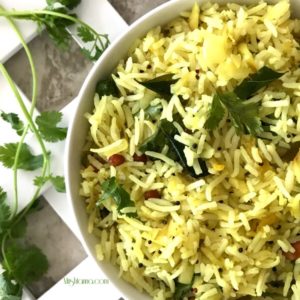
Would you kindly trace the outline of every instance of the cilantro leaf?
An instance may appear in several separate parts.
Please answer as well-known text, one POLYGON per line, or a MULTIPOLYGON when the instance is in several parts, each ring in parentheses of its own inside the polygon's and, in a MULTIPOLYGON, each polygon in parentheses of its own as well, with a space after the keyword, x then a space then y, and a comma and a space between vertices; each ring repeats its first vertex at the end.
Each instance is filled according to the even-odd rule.
POLYGON ((105 95, 111 95, 115 97, 119 97, 119 91, 117 87, 115 82, 112 77, 109 77, 109 78, 101 80, 98 81, 96 87, 96 92, 99 96, 99 98, 100 98, 105 95))
POLYGON ((175 287, 174 300, 181 300, 190 295, 191 294, 192 294, 191 292, 193 284, 194 278, 190 284, 183 284, 181 283, 176 280, 175 283, 175 287))
MULTIPOLYGON (((36 280, 40 278, 48 269, 48 262, 46 256, 42 253, 40 249, 35 246, 22 246, 16 243, 7 246, 6 251, 6 258, 9 265, 9 272, 19 283, 23 284, 27 284, 36 280)), ((6 262, 2 267, 7 268, 6 262)))
MULTIPOLYGON (((38 155, 36 156, 32 154, 28 145, 24 143, 25 144, 22 144, 17 167, 18 169, 31 170, 35 170, 43 166, 43 155, 38 155)), ((18 145, 18 143, 9 143, 2 146, 0 146, 0 161, 4 166, 8 168, 12 168, 14 163, 15 158, 18 145)))
POLYGON ((205 123, 205 128, 210 130, 214 130, 218 125, 223 118, 225 114, 225 110, 221 103, 221 102, 220 98, 218 94, 216 94, 213 99, 212 105, 209 114, 209 116, 205 123))
POLYGON ((1 274, 0 275, 0 299, 3 300, 21 300, 22 296, 22 287, 17 283, 9 275, 7 271, 6 271, 1 274))
POLYGON ((56 3, 60 3, 60 4, 65 6, 70 9, 72 9, 79 5, 81 1, 82 0, 47 0, 47 4, 50 6, 52 6, 56 3))
POLYGON ((42 187, 49 179, 49 177, 37 176, 34 178, 34 185, 40 187, 42 187))
POLYGON ((66 191, 64 178, 61 176, 51 176, 50 179, 51 182, 56 191, 59 192, 64 193, 66 191))
POLYGON ((57 124, 61 121, 62 117, 62 113, 55 111, 49 111, 47 112, 42 112, 41 115, 36 118, 36 123, 41 134, 44 140, 48 141, 49 142, 55 142, 60 141, 65 139, 67 132, 67 128, 61 127, 57 127, 57 124))
POLYGON ((238 97, 242 99, 246 99, 248 98, 260 89, 266 86, 273 81, 279 78, 283 75, 283 73, 279 73, 265 66, 264 67, 260 69, 257 73, 253 74, 251 74, 248 78, 244 79, 242 83, 237 86, 234 90, 234 92, 238 97))
POLYGON ((179 80, 177 79, 172 79, 173 75, 174 74, 166 74, 155 78, 151 80, 140 82, 139 83, 149 89, 155 92, 168 100, 169 99, 170 99, 172 95, 171 92, 171 85, 176 83, 179 80))
MULTIPOLYGON (((101 187, 103 191, 103 193, 98 202, 98 205, 102 202, 109 198, 112 198, 115 202, 117 206, 117 209, 119 213, 123 214, 122 209, 129 207, 135 207, 135 203, 131 200, 129 195, 127 191, 122 188, 116 181, 116 177, 111 177, 102 183, 101 187)), ((138 215, 135 213, 125 213, 127 216, 131 217, 135 217, 138 215)))
POLYGON ((145 107, 144 114, 145 112, 145 117, 146 119, 155 120, 158 118, 162 111, 162 105, 160 104, 156 105, 152 105, 150 104, 146 109, 145 107))
POLYGON ((26 232, 27 226, 27 222, 25 218, 23 218, 11 228, 11 236, 14 238, 20 238, 24 236, 26 232))
POLYGON ((19 118, 17 114, 13 113, 9 113, 1 112, 1 116, 3 120, 11 124, 11 126, 15 131, 16 129, 17 134, 21 136, 23 132, 24 128, 24 124, 23 123, 19 118))
POLYGON ((241 132, 255 136, 262 131, 261 124, 260 120, 258 116, 258 109, 259 105, 256 103, 245 104, 242 100, 237 97, 235 93, 225 93, 218 95, 220 100, 227 109, 230 117, 237 132, 239 133, 241 132))
POLYGON ((52 174, 46 177, 39 176, 35 177, 34 182, 35 185, 41 187, 47 182, 50 181, 57 192, 59 192, 63 193, 66 191, 65 186, 65 182, 63 177, 61 176, 53 176, 52 174))
POLYGON ((256 73, 243 80, 243 82, 235 88, 233 92, 222 93, 218 93, 214 96, 212 106, 207 120, 204 127, 212 130, 216 128, 224 116, 225 112, 223 107, 226 107, 235 128, 238 133, 242 132, 247 134, 256 135, 262 131, 262 125, 258 115, 258 111, 259 103, 244 103, 243 101, 251 96, 260 89, 266 86, 273 81, 281 77, 284 73, 279 73, 267 67, 263 67, 256 73))
POLYGON ((1 187, 0 188, 0 234, 7 228, 9 221, 11 213, 10 207, 7 203, 7 196, 6 191, 5 193, 1 187))
POLYGON ((140 151, 144 153, 147 151, 152 151, 156 152, 161 153, 165 145, 169 145, 169 149, 166 155, 173 160, 179 163, 187 173, 191 176, 195 178, 205 177, 205 176, 209 175, 208 171, 207 166, 204 160, 199 158, 198 161, 202 169, 202 173, 197 175, 195 172, 193 167, 188 166, 184 152, 184 145, 176 140, 175 140, 174 136, 179 133, 174 124, 164 119, 159 122, 157 131, 151 136, 147 139, 144 142, 139 148, 140 151))
POLYGON ((94 41, 94 35, 88 28, 83 26, 79 26, 77 29, 77 33, 80 38, 81 38, 83 42, 89 42, 94 41))

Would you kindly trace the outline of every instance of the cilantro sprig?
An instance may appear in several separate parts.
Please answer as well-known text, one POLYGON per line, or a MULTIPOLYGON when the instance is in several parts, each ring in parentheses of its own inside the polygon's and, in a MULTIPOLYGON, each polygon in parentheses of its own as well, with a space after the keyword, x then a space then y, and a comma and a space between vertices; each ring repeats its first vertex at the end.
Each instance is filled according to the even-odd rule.
POLYGON ((27 109, 20 93, 3 64, 0 63, 0 71, 10 86, 24 116, 24 122, 14 113, 1 112, 0 116, 4 121, 8 122, 20 137, 19 141, 0 145, 0 163, 13 170, 13 196, 12 201, 8 201, 6 194, 0 186, 0 264, 4 271, 0 275, 0 299, 21 300, 23 285, 39 279, 48 270, 48 262, 46 257, 39 248, 33 245, 26 245, 20 240, 25 234, 27 225, 26 217, 35 206, 42 188, 47 182, 51 183, 58 192, 65 192, 64 177, 55 175, 51 172, 50 157, 51 153, 47 151, 46 142, 55 142, 63 140, 66 135, 67 129, 59 125, 63 116, 58 112, 42 112, 34 121, 33 114, 37 100, 37 74, 31 53, 21 33, 12 18, 21 18, 36 21, 41 28, 45 28, 49 35, 55 43, 63 48, 67 48, 70 41, 70 33, 66 30, 67 26, 73 25, 77 28, 78 34, 84 43, 90 43, 92 47, 84 50, 90 59, 97 59, 109 43, 106 35, 100 35, 88 25, 76 17, 76 15, 70 12, 81 0, 47 0, 48 6, 46 10, 21 12, 15 11, 7 12, 0 5, 0 15, 5 17, 20 40, 28 59, 32 74, 32 90, 31 107, 27 109), (36 188, 28 205, 18 212, 19 195, 18 190, 18 172, 21 169, 25 171, 40 170, 40 175, 33 180, 36 188), (32 131, 40 148, 40 154, 35 155, 29 145, 24 141, 30 129, 32 131))
POLYGON ((261 127, 261 123, 258 114, 258 103, 253 103, 247 104, 240 99, 233 92, 227 92, 229 93, 219 94, 219 93, 214 96, 209 116, 204 126, 208 129, 213 130, 218 127, 219 123, 225 115, 225 108, 227 109, 229 116, 233 123, 233 125, 238 133, 243 133, 250 134, 255 136, 262 131, 261 127))
POLYGON ((1 112, 0 116, 1 116, 2 119, 10 124, 12 128, 16 131, 17 134, 21 136, 23 132, 24 128, 24 124, 20 119, 18 115, 14 113, 9 113, 1 112))
POLYGON ((28 20, 33 21, 37 24, 40 30, 45 29, 49 36, 54 42, 58 46, 63 49, 68 49, 71 41, 71 34, 68 30, 68 26, 75 26, 77 34, 86 45, 82 50, 83 54, 88 58, 92 60, 97 60, 108 46, 109 44, 109 39, 107 34, 100 34, 90 26, 77 17, 71 10, 81 2, 80 0, 47 0, 48 5, 45 9, 41 10, 15 11, 16 10, 7 11, 0 7, 0 16, 11 18, 28 20))
POLYGON ((115 177, 112 177, 103 182, 101 186, 103 193, 97 203, 97 205, 99 205, 103 202, 109 198, 112 198, 116 204, 117 205, 117 209, 119 213, 127 215, 129 217, 136 217, 137 213, 136 212, 124 213, 123 210, 125 208, 135 208, 135 203, 130 199, 130 195, 128 193, 122 186, 118 184, 115 177))
POLYGON ((250 97, 255 93, 283 75, 265 66, 256 73, 251 75, 245 79, 235 88, 233 92, 217 93, 214 96, 208 118, 205 124, 205 129, 213 130, 217 128, 224 117, 226 110, 237 132, 240 133, 250 134, 255 136, 262 132, 262 126, 258 115, 259 107, 259 103, 248 103, 244 101, 250 97))

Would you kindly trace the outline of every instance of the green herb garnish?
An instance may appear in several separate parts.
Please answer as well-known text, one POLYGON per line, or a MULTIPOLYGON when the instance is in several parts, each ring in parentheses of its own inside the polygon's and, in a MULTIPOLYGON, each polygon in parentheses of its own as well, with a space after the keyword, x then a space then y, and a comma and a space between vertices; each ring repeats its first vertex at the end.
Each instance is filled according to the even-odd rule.
POLYGON ((203 173, 197 175, 195 172, 193 167, 188 166, 184 152, 184 148, 185 146, 181 143, 175 140, 175 135, 179 133, 176 127, 170 122, 164 119, 159 122, 158 127, 156 133, 149 137, 139 148, 140 151, 144 153, 147 151, 152 151, 156 152, 161 153, 165 145, 168 145, 169 149, 166 155, 170 158, 179 163, 187 173, 191 176, 195 178, 206 177, 209 173, 205 161, 199 158, 198 160, 203 173))
MULTIPOLYGON (((16 169, 31 170, 35 170, 43 166, 43 155, 33 155, 28 145, 24 143, 22 145, 20 149, 18 163, 16 167, 18 168, 16 169)), ((0 161, 3 165, 4 166, 8 168, 12 168, 14 164, 16 154, 18 146, 18 143, 9 143, 2 146, 0 146, 0 161)))
POLYGON ((194 277, 192 281, 190 284, 183 284, 177 281, 175 281, 175 287, 174 300, 181 300, 188 296, 192 294, 192 288, 194 281, 194 277))
POLYGON ((7 196, 6 191, 5 193, 1 187, 0 188, 0 237, 7 227, 9 223, 11 212, 10 206, 8 204, 6 200, 7 200, 7 196))
POLYGON ((1 114, 0 115, 3 120, 9 123, 10 123, 11 127, 15 130, 17 134, 21 136, 23 132, 24 128, 24 124, 20 119, 18 115, 14 113, 9 113, 1 112, 1 114))
POLYGON ((5 268, 9 275, 13 276, 19 283, 23 284, 27 284, 36 280, 40 278, 48 269, 48 263, 47 259, 40 249, 35 246, 22 246, 16 243, 13 243, 7 247, 6 252, 5 259, 3 267, 5 268))
POLYGON ((115 97, 119 97, 119 91, 115 82, 112 77, 109 77, 109 78, 101 80, 99 80, 96 86, 96 92, 99 96, 100 98, 105 95, 111 95, 115 97))
POLYGON ((36 119, 36 123, 43 139, 46 141, 51 142, 55 142, 63 140, 66 138, 67 130, 67 128, 63 127, 57 127, 57 124, 61 121, 62 117, 62 113, 55 111, 49 111, 47 112, 42 112, 36 119))
POLYGON ((0 299, 7 300, 20 300, 22 296, 22 287, 20 284, 15 281, 13 277, 9 275, 7 271, 4 271, 0 276, 0 299))
POLYGON ((57 192, 59 192, 63 193, 66 191, 64 178, 61 176, 55 176, 51 174, 49 176, 45 177, 43 177, 39 176, 34 179, 34 184, 39 187, 42 187, 46 182, 50 182, 53 186, 57 192))
POLYGON ((139 82, 140 84, 153 91, 160 95, 167 100, 171 98, 172 95, 171 90, 171 85, 176 83, 179 79, 172 79, 173 75, 174 74, 166 74, 147 81, 139 82))
POLYGON ((162 107, 161 104, 157 104, 159 105, 150 105, 144 110, 145 116, 146 119, 155 120, 159 117, 162 111, 162 107))
POLYGON ((135 207, 135 203, 130 199, 130 196, 127 191, 120 186, 117 182, 115 177, 111 177, 102 183, 101 187, 103 191, 102 195, 97 203, 98 205, 109 198, 112 198, 115 202, 116 203, 118 212, 122 214, 126 214, 129 217, 137 217, 137 214, 132 212, 133 213, 125 213, 121 211, 125 208, 131 207, 135 207))
POLYGON ((258 90, 266 86, 283 75, 283 73, 279 73, 265 66, 265 67, 261 68, 257 73, 253 74, 252 74, 247 78, 243 80, 241 84, 240 84, 234 89, 234 93, 241 99, 248 99, 251 95, 255 94, 258 90))
POLYGON ((246 134, 256 135, 262 131, 260 119, 258 117, 258 104, 256 103, 247 104, 237 97, 236 93, 227 93, 214 95, 212 106, 210 111, 209 116, 205 124, 205 128, 212 130, 216 128, 225 115, 225 107, 227 110, 230 118, 235 128, 238 133, 242 132, 246 134))
POLYGON ((65 139, 67 129, 57 126, 63 116, 58 112, 44 112, 34 120, 33 115, 37 100, 37 74, 31 53, 22 35, 12 18, 18 18, 31 20, 37 22, 40 28, 44 28, 57 45, 63 48, 67 48, 71 39, 66 27, 70 25, 77 25, 77 31, 83 42, 87 42, 92 46, 91 50, 84 49, 85 54, 92 59, 97 59, 108 44, 107 35, 100 35, 89 26, 80 20, 68 10, 75 7, 80 1, 76 0, 63 0, 57 1, 47 0, 48 6, 46 10, 24 11, 7 11, 0 5, 0 15, 5 17, 20 40, 28 59, 32 74, 32 90, 31 107, 27 108, 15 84, 8 73, 4 65, 0 63, 0 71, 8 83, 24 116, 24 122, 15 113, 1 113, 1 117, 12 126, 20 136, 20 140, 16 143, 10 143, 0 146, 0 162, 6 167, 12 169, 13 175, 13 201, 8 201, 6 193, 0 187, 0 264, 4 270, 0 275, 0 299, 21 300, 23 285, 30 283, 40 278, 48 270, 48 262, 46 256, 35 246, 24 246, 23 242, 19 241, 25 234, 27 225, 26 216, 36 209, 42 186, 49 181, 60 192, 66 191, 63 177, 52 175, 49 152, 46 147, 45 141, 53 142, 65 139), (36 188, 27 206, 18 212, 19 195, 18 190, 18 169, 32 171, 40 168, 40 175, 36 177, 34 181, 36 188), (28 144, 23 143, 30 128, 33 133, 40 148, 41 154, 37 155, 33 154, 28 144), (57 2, 65 6, 56 5, 57 2))
POLYGON ((253 74, 247 78, 239 85, 234 90, 234 92, 219 93, 215 94, 209 114, 205 124, 205 128, 212 130, 216 129, 225 115, 225 107, 227 110, 230 118, 237 132, 240 133, 250 134, 254 136, 262 132, 262 125, 258 115, 259 103, 246 103, 242 100, 245 100, 251 96, 260 89, 266 86, 283 75, 284 74, 276 72, 266 67, 264 67, 255 74, 253 74))
POLYGON ((72 13, 70 10, 78 5, 82 1, 78 0, 48 0, 47 2, 48 6, 43 10, 13 11, 7 11, 0 7, 0 16, 12 18, 29 20, 36 22, 40 30, 45 29, 49 36, 59 48, 67 49, 70 47, 71 35, 67 29, 70 25, 76 26, 77 34, 81 38, 82 42, 91 44, 91 47, 82 49, 83 54, 92 60, 97 60, 110 43, 107 35, 97 33, 94 29, 84 22, 77 18, 76 14, 72 13))

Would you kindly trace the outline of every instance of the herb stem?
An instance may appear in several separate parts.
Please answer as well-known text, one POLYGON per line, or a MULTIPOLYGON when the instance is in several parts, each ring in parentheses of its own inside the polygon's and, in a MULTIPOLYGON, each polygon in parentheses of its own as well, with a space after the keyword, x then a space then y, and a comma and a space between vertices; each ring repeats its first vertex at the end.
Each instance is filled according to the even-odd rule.
MULTIPOLYGON (((24 49, 28 59, 30 65, 32 76, 32 92, 31 105, 29 113, 30 117, 32 117, 37 100, 37 75, 36 70, 32 56, 30 51, 20 31, 13 20, 9 17, 6 17, 10 25, 18 37, 24 49)), ((29 124, 24 129, 16 151, 13 168, 14 191, 14 199, 12 211, 11 215, 11 219, 13 219, 17 213, 18 207, 18 180, 17 176, 18 168, 18 163, 20 154, 24 140, 27 134, 29 129, 29 124)), ((0 10, 5 10, 1 5, 0 6, 0 10)))
POLYGON ((101 36, 105 37, 107 35, 101 34, 100 34, 85 22, 70 15, 65 14, 54 11, 47 10, 21 11, 6 11, 0 10, 0 16, 7 17, 24 17, 30 15, 37 15, 35 16, 42 15, 49 15, 58 17, 69 20, 75 24, 77 23, 89 29, 96 37, 101 36))
MULTIPOLYGON (((6 69, 2 63, 0 63, 0 70, 10 86, 15 96, 28 123, 33 131, 40 146, 42 150, 43 156, 42 178, 43 177, 45 177, 47 173, 49 165, 49 160, 47 151, 44 143, 37 128, 32 119, 30 114, 27 109, 19 92, 16 87, 15 83, 12 80, 6 69)), ((30 208, 38 196, 41 189, 41 187, 38 187, 35 192, 29 204, 26 208, 18 217, 13 223, 13 226, 18 223, 27 212, 30 208)))
POLYGON ((8 262, 5 251, 5 247, 6 241, 8 235, 7 233, 3 236, 2 240, 1 249, 2 256, 6 266, 9 272, 11 271, 11 269, 8 262))

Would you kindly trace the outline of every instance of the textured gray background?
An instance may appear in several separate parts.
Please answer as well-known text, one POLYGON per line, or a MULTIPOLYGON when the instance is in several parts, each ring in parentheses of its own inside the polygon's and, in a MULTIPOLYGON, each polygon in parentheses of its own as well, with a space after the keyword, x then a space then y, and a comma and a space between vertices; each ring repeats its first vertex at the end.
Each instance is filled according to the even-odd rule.
MULTIPOLYGON (((39 82, 38 107, 39 111, 48 110, 58 110, 62 108, 76 96, 84 79, 92 66, 92 63, 84 58, 80 51, 79 47, 73 42, 70 51, 64 52, 55 48, 45 33, 43 33, 33 40, 29 45, 33 55, 37 68, 39 82)), ((30 215, 28 219, 29 226, 27 236, 28 243, 33 243, 42 248, 45 253, 48 257, 50 264, 50 268, 46 276, 39 281, 29 287, 32 293, 37 297, 42 294, 71 270, 86 257, 86 255, 80 243, 56 213, 52 209, 43 198, 39 210, 35 213, 30 215)), ((167 2, 167 0, 108 0, 126 21, 130 24, 148 11, 162 3, 167 2)), ((26 96, 30 98, 31 84, 31 78, 27 61, 24 52, 20 51, 7 62, 6 66, 12 77, 21 89, 25 92, 26 96)))

